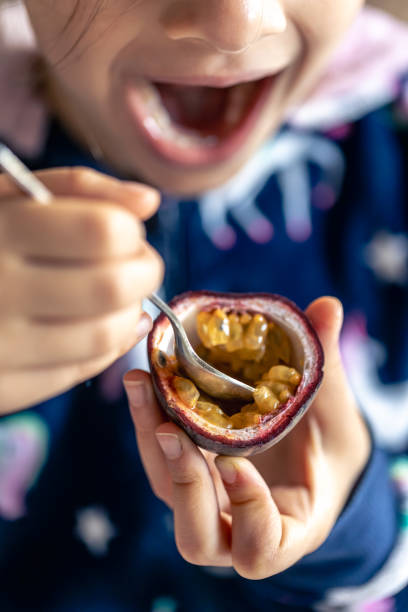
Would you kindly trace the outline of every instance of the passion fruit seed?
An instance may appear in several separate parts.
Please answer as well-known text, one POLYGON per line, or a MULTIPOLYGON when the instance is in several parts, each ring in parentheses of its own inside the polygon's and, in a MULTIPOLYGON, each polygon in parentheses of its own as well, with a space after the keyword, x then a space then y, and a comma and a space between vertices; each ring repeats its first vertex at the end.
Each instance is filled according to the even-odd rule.
POLYGON ((235 373, 241 372, 246 380, 257 381, 254 394, 254 403, 246 405, 230 417, 216 404, 207 400, 190 380, 179 376, 174 376, 173 383, 177 394, 182 401, 210 423, 229 429, 238 429, 258 425, 262 416, 274 412, 294 395, 301 378, 297 370, 289 365, 271 365, 280 361, 289 360, 291 353, 290 341, 283 330, 260 314, 251 315, 247 312, 240 315, 234 313, 228 314, 218 308, 214 312, 200 311, 197 316, 197 331, 202 343, 196 351, 209 362, 235 373), (265 354, 268 354, 268 366, 263 359, 265 354))
POLYGON ((226 344, 226 351, 230 353, 238 350, 242 348, 244 343, 243 336, 243 327, 237 314, 233 313, 229 315, 229 331, 230 331, 228 340, 226 344))
POLYGON ((262 375, 262 381, 268 381, 275 382, 288 383, 295 386, 299 384, 301 377, 295 368, 291 368, 286 366, 278 365, 270 368, 267 372, 262 375))
POLYGON ((198 401, 200 394, 193 382, 188 379, 177 376, 173 377, 173 384, 177 394, 181 400, 191 408, 195 407, 198 401))
POLYGON ((260 414, 255 411, 249 411, 243 414, 242 411, 235 414, 230 417, 230 421, 233 429, 241 429, 247 427, 259 425, 261 418, 260 414))
POLYGON ((172 328, 168 318, 162 314, 156 320, 148 338, 148 355, 154 391, 163 410, 199 447, 216 454, 235 456, 251 456, 269 449, 295 427, 312 403, 323 380, 324 355, 321 344, 312 324, 302 310, 285 297, 266 293, 220 293, 208 291, 196 291, 177 296, 171 301, 171 307, 189 332, 197 314, 197 340, 194 344, 197 353, 220 370, 257 388, 264 387, 257 392, 258 405, 252 396, 246 406, 212 397, 191 386, 178 385, 191 403, 200 394, 192 409, 177 394, 173 379, 184 377, 173 348, 172 328), (258 348, 251 349, 244 345, 244 339, 251 325, 254 336, 263 337, 263 341, 254 341, 258 348), (268 325, 266 335, 261 317, 258 326, 251 324, 256 314, 262 315, 268 325), (224 344, 218 344, 220 331, 223 335, 224 344), (158 356, 161 350, 164 354, 165 360, 158 356), (217 316, 213 319, 216 310, 222 310, 217 316))
POLYGON ((261 347, 264 347, 266 337, 268 330, 268 325, 266 320, 264 316, 260 314, 256 314, 249 323, 245 333, 244 340, 244 348, 256 351, 261 347))
POLYGON ((228 316, 220 309, 216 309, 208 323, 208 335, 211 340, 211 346, 225 345, 228 341, 230 333, 229 322, 228 316))
POLYGON ((254 397, 255 403, 261 414, 266 414, 274 412, 280 403, 279 398, 275 395, 271 389, 264 385, 256 386, 254 393, 254 397))
POLYGON ((205 348, 211 348, 212 345, 208 328, 208 324, 212 317, 211 313, 207 312, 200 312, 197 316, 197 332, 200 339, 202 343, 205 348))
POLYGON ((157 360, 160 367, 165 368, 167 365, 167 359, 165 354, 161 351, 159 351, 157 360))
POLYGON ((232 424, 229 419, 229 418, 219 406, 210 402, 204 401, 198 401, 196 405, 195 411, 203 417, 209 422, 222 427, 230 429, 232 428, 232 424))
POLYGON ((240 318, 240 321, 242 325, 247 325, 251 320, 251 315, 248 313, 243 313, 240 318))

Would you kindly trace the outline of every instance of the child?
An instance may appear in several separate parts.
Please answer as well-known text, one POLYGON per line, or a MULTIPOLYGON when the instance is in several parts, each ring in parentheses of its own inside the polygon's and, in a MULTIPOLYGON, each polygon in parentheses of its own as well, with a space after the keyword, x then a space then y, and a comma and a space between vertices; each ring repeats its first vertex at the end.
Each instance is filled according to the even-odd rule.
MULTIPOLYGON (((277 0, 150 1, 26 0, 27 23, 21 6, 6 4, 2 17, 4 36, 2 95, 0 134, 25 160, 56 196, 52 207, 35 206, 4 177, 0 177, 0 286, 8 288, 0 296, 0 407, 2 414, 31 409, 0 421, 0 610, 171 610, 186 611, 350 609, 381 600, 381 609, 407 609, 407 542, 399 514, 407 484, 405 456, 408 447, 407 398, 407 281, 406 192, 403 169, 404 135, 392 125, 389 109, 373 110, 396 98, 394 81, 408 66, 406 28, 374 10, 361 11, 362 0, 336 2, 277 0), (251 461, 203 454, 174 424, 166 422, 155 402, 147 373, 132 369, 124 376, 138 443, 138 458, 123 396, 115 386, 128 367, 125 355, 147 333, 151 319, 141 314, 141 300, 160 286, 165 262, 164 291, 167 299, 183 290, 208 288, 229 291, 272 291, 288 296, 306 309, 326 352, 325 382, 307 416, 284 441, 251 461), (26 28, 25 44, 35 44, 40 61, 30 64, 39 97, 28 96, 23 71, 34 56, 21 43, 26 28), (338 295, 346 314, 341 345, 352 388, 347 383, 338 348, 343 309, 337 298, 317 298, 324 294, 338 295), (397 496, 390 477, 390 451, 397 455, 392 472, 401 489, 397 496), (164 191, 160 209, 156 190, 132 181, 135 177, 164 191), (142 464, 156 496, 167 504, 167 510, 148 490, 142 464), (116 175, 123 181, 84 169, 84 165, 116 175), (334 53, 335 63, 314 91, 334 53), (44 102, 48 106, 49 122, 45 127, 44 102)), ((395 2, 391 7, 402 15, 406 8, 395 2)))

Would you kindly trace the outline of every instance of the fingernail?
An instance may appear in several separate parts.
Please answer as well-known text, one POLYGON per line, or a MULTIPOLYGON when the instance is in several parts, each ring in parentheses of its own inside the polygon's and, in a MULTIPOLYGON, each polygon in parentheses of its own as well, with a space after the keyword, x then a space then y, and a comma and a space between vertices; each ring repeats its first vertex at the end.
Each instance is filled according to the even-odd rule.
POLYGON ((221 477, 224 482, 228 484, 232 484, 236 481, 237 475, 237 471, 235 466, 230 460, 226 459, 216 459, 216 465, 220 473, 221 477))
POLYGON ((144 338, 150 331, 152 327, 152 320, 150 316, 145 313, 142 313, 138 322, 136 329, 138 337, 140 340, 144 338))
POLYGON ((144 405, 148 402, 148 398, 146 386, 144 382, 139 380, 124 380, 124 384, 126 392, 128 397, 129 403, 131 408, 138 408, 144 405))
POLYGON ((173 460, 177 459, 181 456, 182 452, 182 447, 179 439, 176 434, 162 433, 157 433, 156 437, 161 448, 163 452, 168 459, 173 460))

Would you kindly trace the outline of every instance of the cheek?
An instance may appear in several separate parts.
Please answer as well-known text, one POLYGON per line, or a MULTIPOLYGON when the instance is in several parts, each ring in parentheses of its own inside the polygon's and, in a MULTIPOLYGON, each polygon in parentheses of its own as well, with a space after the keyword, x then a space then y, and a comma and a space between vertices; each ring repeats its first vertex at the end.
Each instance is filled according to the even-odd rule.
POLYGON ((49 12, 50 0, 36 0, 28 3, 29 12, 43 56, 50 68, 53 77, 75 100, 94 105, 101 104, 108 94, 111 77, 110 71, 116 57, 127 43, 138 36, 143 23, 136 3, 129 0, 117 0, 114 6, 100 0, 71 0, 61 4, 61 10, 49 12), (134 10, 128 11, 130 3, 134 10))
MULTIPOLYGON (((66 0, 58 3, 57 10, 55 0, 26 0, 25 4, 38 41, 42 51, 50 63, 55 63, 65 55, 74 44, 75 39, 79 39, 79 32, 84 30, 85 24, 85 13, 83 7, 78 0, 66 0)), ((96 0, 89 0, 89 5, 95 5, 96 0)))
POLYGON ((57 3, 53 0, 27 0, 26 5, 44 58, 61 76, 75 74, 82 75, 106 71, 116 53, 126 42, 127 37, 132 38, 137 37, 143 21, 139 14, 138 3, 130 0, 83 0, 66 0, 57 3))
POLYGON ((295 23, 309 50, 313 52, 324 52, 337 44, 343 36, 364 4, 364 0, 310 0, 300 3, 296 0, 287 0, 287 10, 292 19, 295 23))

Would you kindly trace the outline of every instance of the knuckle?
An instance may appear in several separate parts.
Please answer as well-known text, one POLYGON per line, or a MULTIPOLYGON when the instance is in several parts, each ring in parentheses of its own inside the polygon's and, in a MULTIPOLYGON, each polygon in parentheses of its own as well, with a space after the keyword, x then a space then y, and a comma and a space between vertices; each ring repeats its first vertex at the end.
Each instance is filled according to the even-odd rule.
POLYGON ((267 568, 263 562, 256 558, 255 559, 249 553, 248 558, 244 558, 234 564, 235 569, 240 576, 247 579, 252 580, 260 580, 268 577, 272 575, 271 568, 267 568))
POLYGON ((120 208, 113 205, 107 205, 103 208, 99 207, 97 213, 88 218, 86 231, 88 240, 91 240, 96 248, 102 251, 107 255, 118 255, 137 250, 140 234, 136 222, 128 212, 120 208))
POLYGON ((113 245, 113 234, 111 225, 109 221, 109 215, 103 214, 101 210, 95 211, 94 211, 84 215, 82 219, 82 233, 84 237, 93 248, 95 248, 110 252, 113 245))
POLYGON ((309 545, 307 548, 307 552, 308 554, 312 553, 322 546, 329 535, 332 527, 332 525, 327 525, 321 528, 315 535, 311 540, 309 545))
POLYGON ((164 263, 161 257, 156 251, 152 249, 152 258, 154 270, 153 278, 156 286, 157 283, 161 283, 164 277, 164 263))
POLYGON ((150 484, 152 491, 156 498, 157 498, 161 501, 165 501, 165 497, 163 494, 163 493, 159 487, 154 483, 150 480, 150 484))
POLYGON ((150 481, 150 485, 153 493, 157 499, 158 499, 165 504, 171 509, 172 508, 171 501, 171 496, 167 491, 167 493, 157 486, 150 481))
POLYGON ((72 366, 69 370, 67 376, 69 380, 69 386, 71 386, 82 382, 99 374, 106 369, 106 367, 114 360, 113 356, 106 357, 106 355, 103 359, 97 358, 78 363, 72 366))
POLYGON ((181 555, 185 561, 193 565, 202 566, 209 566, 213 564, 214 560, 200 546, 200 543, 197 543, 194 539, 190 537, 190 538, 177 539, 176 541, 178 549, 181 555))
POLYGON ((113 271, 103 275, 95 281, 95 284, 92 292, 95 302, 107 309, 112 310, 116 310, 128 302, 128 290, 129 286, 123 274, 113 272, 113 271))
POLYGON ((79 166, 66 169, 67 175, 67 180, 68 184, 73 191, 81 191, 87 188, 91 184, 95 183, 99 174, 94 170, 86 167, 79 166))
POLYGON ((173 483, 179 488, 195 488, 199 489, 204 487, 203 479, 201 475, 188 469, 184 469, 181 465, 179 469, 174 469, 172 476, 173 483))
POLYGON ((90 351, 92 355, 102 355, 111 352, 114 348, 117 340, 114 328, 112 323, 105 322, 97 325, 91 334, 90 343, 90 351))
MULTIPOLYGON (((161 257, 147 242, 142 245, 143 271, 141 274, 144 283, 143 290, 143 295, 148 295, 155 290, 161 285, 164 275, 164 264, 161 257)), ((139 283, 136 283, 137 288, 140 294, 140 288, 139 283)), ((139 272, 142 270, 139 267, 139 272)))
POLYGON ((278 549, 272 544, 268 545, 264 542, 258 541, 258 542, 246 547, 245 550, 240 550, 238 554, 234 555, 234 566, 238 574, 245 578, 253 580, 260 580, 271 576, 276 573, 276 569, 278 564, 278 549))

